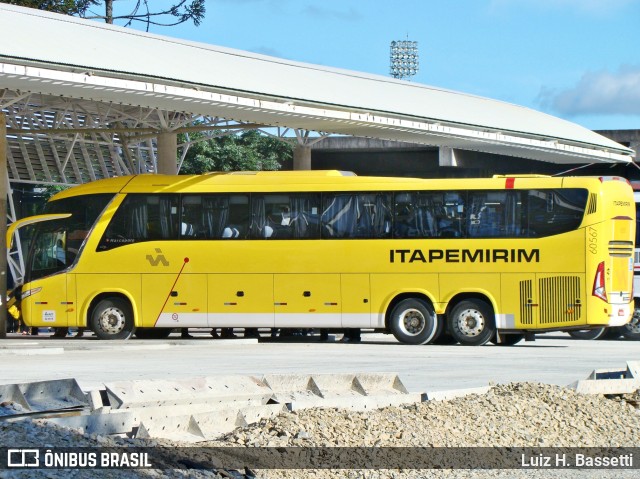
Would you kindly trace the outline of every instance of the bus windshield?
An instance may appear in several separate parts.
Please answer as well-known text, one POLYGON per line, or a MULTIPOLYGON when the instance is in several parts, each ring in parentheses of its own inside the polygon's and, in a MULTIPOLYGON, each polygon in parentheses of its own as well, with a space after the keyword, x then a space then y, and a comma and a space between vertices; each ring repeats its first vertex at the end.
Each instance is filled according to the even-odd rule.
POLYGON ((81 202, 76 198, 67 198, 50 202, 46 205, 45 213, 68 213, 72 215, 67 218, 42 222, 34 225, 33 239, 28 253, 25 281, 27 282, 65 270, 74 263, 90 230, 103 210, 112 198, 113 194, 97 194, 83 197, 81 202))

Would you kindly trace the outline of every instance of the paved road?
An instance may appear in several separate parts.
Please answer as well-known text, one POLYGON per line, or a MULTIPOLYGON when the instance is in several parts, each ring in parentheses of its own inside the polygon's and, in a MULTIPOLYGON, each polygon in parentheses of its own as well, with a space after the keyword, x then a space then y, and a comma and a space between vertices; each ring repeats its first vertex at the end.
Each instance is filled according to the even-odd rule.
POLYGON ((609 368, 625 368, 628 360, 640 360, 640 342, 622 340, 610 341, 577 341, 562 333, 540 335, 536 341, 510 347, 489 345, 481 347, 447 346, 410 346, 398 344, 391 336, 363 333, 363 342, 359 344, 333 342, 321 343, 316 340, 301 342, 258 342, 254 339, 214 340, 203 330, 192 339, 181 339, 178 334, 163 340, 100 341, 94 337, 56 340, 45 336, 12 336, 0 342, 0 384, 6 384, 75 377, 84 390, 98 388, 107 382, 137 379, 168 379, 229 374, 258 375, 274 373, 396 372, 410 392, 438 391, 517 381, 531 381, 562 385, 584 378, 594 369, 609 368))

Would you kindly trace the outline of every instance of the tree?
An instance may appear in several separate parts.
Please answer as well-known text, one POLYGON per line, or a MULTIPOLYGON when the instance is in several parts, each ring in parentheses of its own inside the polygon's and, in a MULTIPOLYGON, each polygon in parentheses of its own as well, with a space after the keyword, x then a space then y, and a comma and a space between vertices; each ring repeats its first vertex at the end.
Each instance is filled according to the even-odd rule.
MULTIPOLYGON (((180 170, 180 174, 200 174, 213 171, 235 171, 250 170, 255 171, 280 169, 283 163, 292 159, 293 153, 293 146, 289 143, 262 134, 254 129, 238 135, 223 136, 207 140, 199 141, 190 147, 180 170)), ((205 135, 199 132, 191 136, 191 141, 197 140, 205 135)))
POLYGON ((42 10, 70 15, 77 15, 81 16, 93 2, 92 0, 0 0, 0 3, 4 3, 42 10))
POLYGON ((116 21, 125 21, 124 26, 131 26, 135 21, 146 25, 146 30, 149 30, 150 25, 165 26, 174 26, 191 20, 198 27, 205 15, 205 0, 177 0, 176 4, 163 9, 154 10, 150 9, 150 0, 137 0, 129 10, 121 13, 114 14, 114 3, 120 0, 0 0, 0 3, 6 3, 71 15, 78 16, 89 19, 101 19, 112 25, 116 21), (104 14, 97 13, 97 8, 104 5, 104 14))

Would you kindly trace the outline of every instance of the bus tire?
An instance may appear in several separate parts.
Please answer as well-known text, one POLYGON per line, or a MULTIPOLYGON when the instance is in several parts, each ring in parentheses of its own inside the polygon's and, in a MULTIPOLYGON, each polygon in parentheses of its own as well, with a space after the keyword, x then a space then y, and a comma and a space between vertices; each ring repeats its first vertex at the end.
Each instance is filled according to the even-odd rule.
POLYGON ((94 307, 91 316, 91 328, 99 339, 119 340, 128 339, 132 336, 134 329, 133 313, 129 302, 122 298, 114 297, 103 299, 94 307))
POLYGON ((607 328, 597 328, 589 330, 574 330, 567 332, 571 337, 575 339, 588 340, 594 340, 598 339, 604 335, 607 328))
POLYGON ((620 328, 622 334, 626 339, 635 340, 640 340, 640 300, 635 298, 634 303, 634 310, 632 318, 630 322, 620 328))
POLYGON ((460 302, 453 308, 448 316, 448 329, 451 335, 462 345, 478 346, 483 345, 490 341, 495 334, 495 322, 493 310, 485 301, 477 299, 468 299, 460 302))
POLYGON ((409 298, 401 301, 394 307, 391 313, 389 326, 392 333, 398 341, 405 344, 420 345, 428 343, 436 334, 438 327, 437 317, 433 309, 426 301, 415 298, 409 298))
POLYGON ((166 339, 171 334, 172 328, 137 328, 134 334, 136 338, 141 339, 166 339))

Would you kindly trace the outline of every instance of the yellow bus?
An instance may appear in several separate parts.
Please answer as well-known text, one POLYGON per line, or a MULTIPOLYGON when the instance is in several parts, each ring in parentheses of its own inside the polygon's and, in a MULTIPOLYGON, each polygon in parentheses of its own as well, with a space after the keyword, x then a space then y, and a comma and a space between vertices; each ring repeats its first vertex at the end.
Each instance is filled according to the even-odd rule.
POLYGON ((166 337, 173 328, 365 328, 392 333, 401 343, 422 344, 448 339, 467 345, 512 344, 536 332, 626 325, 633 311, 632 283, 635 228, 635 205, 631 186, 622 178, 507 176, 479 179, 425 179, 362 177, 340 171, 220 172, 198 176, 138 175, 101 180, 71 188, 50 198, 44 215, 19 220, 7 229, 8 243, 17 226, 36 222, 26 264, 25 279, 20 291, 22 314, 26 325, 41 327, 89 327, 99 338, 166 337))

